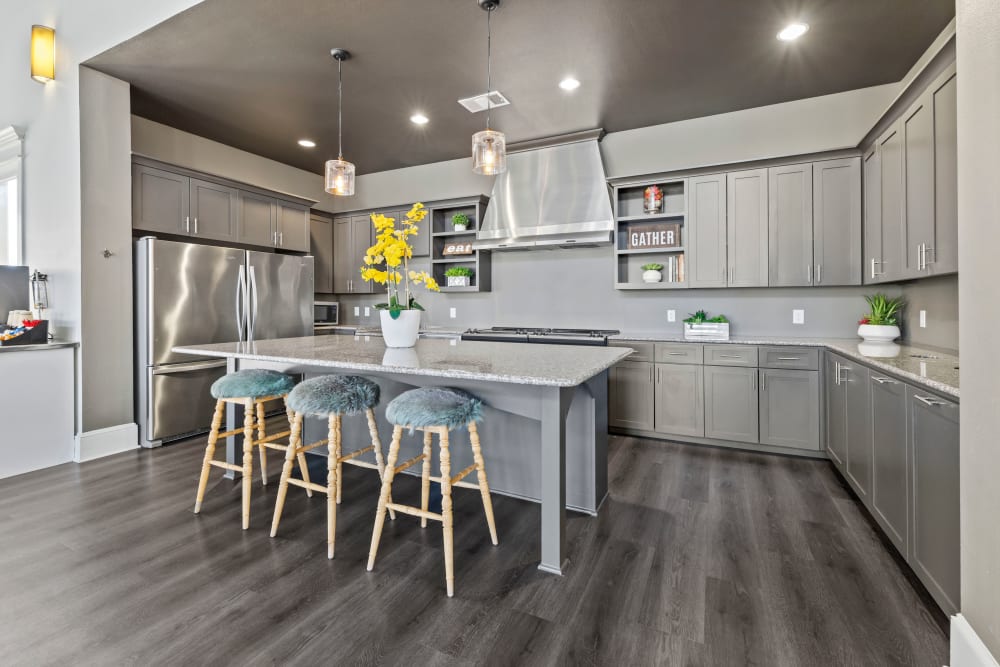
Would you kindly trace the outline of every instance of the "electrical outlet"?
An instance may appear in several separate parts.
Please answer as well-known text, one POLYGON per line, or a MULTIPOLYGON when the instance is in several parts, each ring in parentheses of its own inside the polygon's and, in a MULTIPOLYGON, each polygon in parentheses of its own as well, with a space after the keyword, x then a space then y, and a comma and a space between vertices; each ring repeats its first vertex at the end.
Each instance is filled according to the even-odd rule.
POLYGON ((359 306, 355 306, 353 310, 354 311, 354 315, 355 317, 359 317, 360 315, 360 308, 359 306))
POLYGON ((670 322, 676 322, 676 311, 673 309, 668 309, 667 312, 667 321, 670 322))
POLYGON ((803 309, 793 309, 792 318, 792 324, 804 324, 804 318, 805 318, 803 309))
POLYGON ((369 306, 365 306, 364 309, 364 316, 369 318, 371 314, 371 310, 369 306))
POLYGON ((452 306, 449 310, 449 317, 453 319, 457 317, 457 308, 453 307, 452 306))
POLYGON ((927 324, 926 314, 926 310, 919 310, 919 327, 926 328, 927 324))

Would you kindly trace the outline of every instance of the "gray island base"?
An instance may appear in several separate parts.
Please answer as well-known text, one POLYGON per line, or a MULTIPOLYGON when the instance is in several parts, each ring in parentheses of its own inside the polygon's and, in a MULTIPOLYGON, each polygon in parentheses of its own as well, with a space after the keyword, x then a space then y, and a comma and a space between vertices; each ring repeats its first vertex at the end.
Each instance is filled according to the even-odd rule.
MULTIPOLYGON (((334 373, 365 375, 379 383, 383 397, 377 413, 383 448, 388 446, 390 430, 384 416, 385 405, 402 392, 417 386, 451 386, 463 388, 481 397, 488 407, 479 430, 491 488, 495 492, 541 502, 540 570, 560 574, 566 564, 565 523, 567 507, 595 515, 607 493, 607 370, 632 352, 629 348, 543 345, 421 338, 413 349, 386 349, 381 337, 321 336, 181 347, 174 351, 205 357, 226 357, 230 373, 242 368, 271 368, 308 377, 334 373)), ((453 434, 452 465, 459 470, 472 463, 467 431, 453 434)), ((344 443, 365 441, 367 429, 358 419, 344 419, 344 443)), ((423 451, 420 433, 404 435, 400 456, 403 461, 423 451)), ((325 438, 325 428, 316 420, 310 420, 304 436, 311 442, 325 438)), ((238 464, 243 446, 234 436, 227 444, 227 461, 238 464)), ((227 412, 228 428, 236 428, 243 420, 234 406, 227 412)))

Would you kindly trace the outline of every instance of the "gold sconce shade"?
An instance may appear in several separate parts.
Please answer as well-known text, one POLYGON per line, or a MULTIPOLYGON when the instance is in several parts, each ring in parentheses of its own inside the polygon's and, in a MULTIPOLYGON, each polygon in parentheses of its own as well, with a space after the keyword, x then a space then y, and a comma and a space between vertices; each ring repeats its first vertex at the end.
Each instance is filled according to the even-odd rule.
POLYGON ((54 36, 55 32, 53 28, 40 25, 33 25, 31 36, 31 76, 36 82, 45 83, 54 80, 54 36))
POLYGON ((353 196, 355 192, 355 165, 341 158, 331 160, 327 160, 325 167, 325 191, 336 196, 353 196))

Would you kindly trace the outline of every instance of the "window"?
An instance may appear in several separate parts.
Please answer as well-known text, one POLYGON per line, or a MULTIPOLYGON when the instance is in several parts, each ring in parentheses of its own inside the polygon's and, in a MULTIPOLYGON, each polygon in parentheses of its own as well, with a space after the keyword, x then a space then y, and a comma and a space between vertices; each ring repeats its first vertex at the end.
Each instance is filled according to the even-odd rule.
POLYGON ((0 130, 0 264, 17 265, 21 264, 21 211, 22 207, 21 196, 23 184, 21 158, 21 137, 12 127, 0 130))

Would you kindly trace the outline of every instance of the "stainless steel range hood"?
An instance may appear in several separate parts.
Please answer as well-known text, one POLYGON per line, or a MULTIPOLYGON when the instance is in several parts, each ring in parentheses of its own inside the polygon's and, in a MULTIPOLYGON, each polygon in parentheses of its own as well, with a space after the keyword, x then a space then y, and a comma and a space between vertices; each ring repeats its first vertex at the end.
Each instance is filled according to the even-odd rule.
POLYGON ((474 248, 495 250, 523 250, 568 247, 590 247, 610 244, 614 225, 610 196, 598 145, 602 130, 593 130, 508 147, 507 171, 496 178, 489 203, 474 248))

